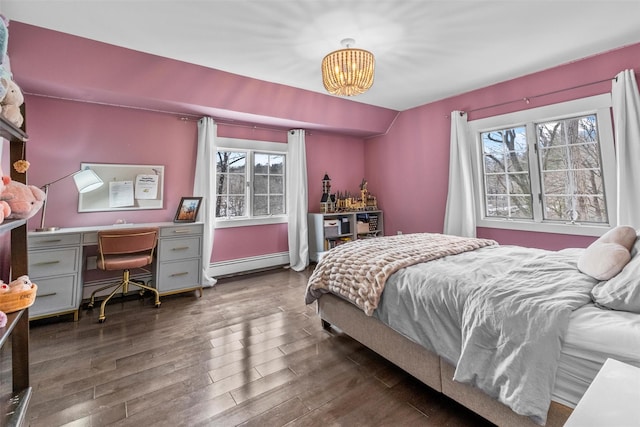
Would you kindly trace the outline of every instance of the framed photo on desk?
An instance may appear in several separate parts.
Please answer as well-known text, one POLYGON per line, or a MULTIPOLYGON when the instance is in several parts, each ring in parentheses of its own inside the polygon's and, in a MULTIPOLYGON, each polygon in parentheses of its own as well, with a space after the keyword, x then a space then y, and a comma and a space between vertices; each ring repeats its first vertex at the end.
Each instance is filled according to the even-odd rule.
POLYGON ((175 216, 174 223, 195 222, 197 217, 200 206, 202 201, 202 197, 182 197, 175 216))

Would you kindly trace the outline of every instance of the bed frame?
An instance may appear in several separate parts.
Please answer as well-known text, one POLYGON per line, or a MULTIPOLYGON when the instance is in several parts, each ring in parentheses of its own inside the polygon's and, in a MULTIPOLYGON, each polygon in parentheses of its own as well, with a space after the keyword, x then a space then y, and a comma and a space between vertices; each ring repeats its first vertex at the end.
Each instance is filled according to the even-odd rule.
MULTIPOLYGON (((366 316, 363 311, 346 301, 331 294, 324 294, 318 300, 318 312, 324 328, 328 330, 334 326, 404 370, 432 388, 451 398, 488 420, 499 426, 538 427, 530 418, 514 413, 511 409, 472 386, 453 381, 454 367, 438 356, 400 334, 373 317, 366 316)), ((573 409, 552 401, 548 414, 546 426, 555 427, 563 426, 573 409)))

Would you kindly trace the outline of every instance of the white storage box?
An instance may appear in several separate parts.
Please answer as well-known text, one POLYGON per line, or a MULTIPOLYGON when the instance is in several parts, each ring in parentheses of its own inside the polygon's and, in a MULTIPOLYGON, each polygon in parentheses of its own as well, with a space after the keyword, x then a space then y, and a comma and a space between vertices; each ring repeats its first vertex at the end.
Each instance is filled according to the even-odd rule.
POLYGON ((339 219, 332 219, 330 220, 324 220, 324 232, 325 238, 332 237, 336 237, 340 235, 341 234, 340 229, 340 223, 339 219))

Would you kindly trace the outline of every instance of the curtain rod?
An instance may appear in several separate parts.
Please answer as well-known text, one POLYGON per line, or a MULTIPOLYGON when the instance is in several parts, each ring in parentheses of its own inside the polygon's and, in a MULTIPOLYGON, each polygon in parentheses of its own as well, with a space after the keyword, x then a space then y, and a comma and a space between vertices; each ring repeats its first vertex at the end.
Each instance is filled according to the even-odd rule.
POLYGON ((523 101, 528 104, 532 98, 533 99, 555 94, 584 87, 593 85, 613 80, 617 82, 617 75, 616 77, 604 79, 570 87, 544 93, 521 98, 487 106, 477 108, 466 111, 461 111, 460 113, 461 117, 462 115, 483 110, 502 106, 514 103, 523 101))

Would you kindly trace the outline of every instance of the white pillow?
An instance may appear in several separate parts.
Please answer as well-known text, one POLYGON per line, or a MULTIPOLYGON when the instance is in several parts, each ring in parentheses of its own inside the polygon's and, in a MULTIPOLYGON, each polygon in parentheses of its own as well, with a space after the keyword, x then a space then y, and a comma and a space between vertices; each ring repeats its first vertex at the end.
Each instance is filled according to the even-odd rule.
POLYGON ((617 275, 631 259, 630 253, 628 249, 621 245, 616 243, 597 243, 599 244, 589 246, 580 257, 578 261, 578 269, 582 272, 599 280, 608 280, 617 275))
POLYGON ((629 226, 617 226, 607 232, 594 242, 593 244, 599 243, 616 243, 621 245, 625 247, 626 249, 631 250, 637 238, 636 231, 633 227, 629 226))
POLYGON ((578 260, 578 269, 582 272, 591 276, 599 280, 608 280, 618 274, 631 259, 630 249, 632 248, 636 240, 636 232, 634 228, 629 226, 617 226, 606 233, 590 245, 583 253, 578 260))
MULTIPOLYGON (((622 271, 610 280, 598 283, 591 291, 592 298, 594 302, 601 306, 612 309, 632 312, 640 314, 640 255, 636 255, 623 269, 622 271)), ((636 247, 640 247, 640 239, 637 240, 636 247)))

